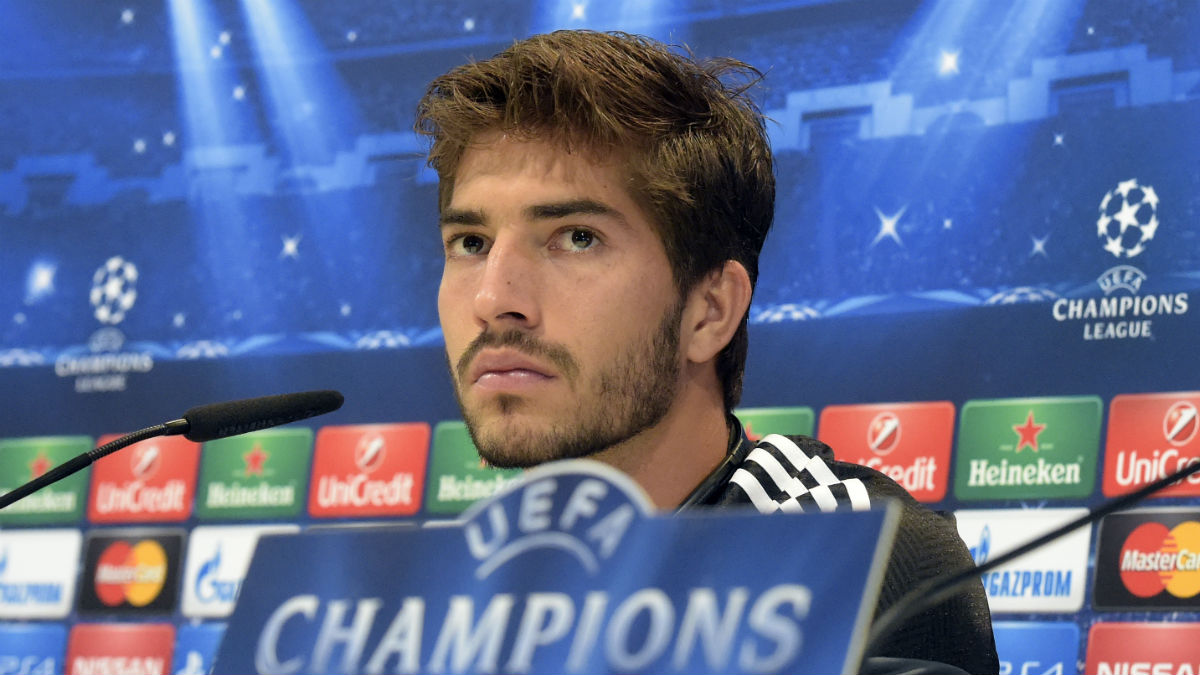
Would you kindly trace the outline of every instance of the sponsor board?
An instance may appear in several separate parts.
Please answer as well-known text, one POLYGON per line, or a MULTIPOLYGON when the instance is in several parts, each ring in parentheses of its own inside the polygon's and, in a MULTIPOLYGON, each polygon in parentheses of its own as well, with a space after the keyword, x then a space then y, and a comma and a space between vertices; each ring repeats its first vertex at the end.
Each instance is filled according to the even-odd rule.
MULTIPOLYGON (((0 440, 0 493, 6 493, 35 478, 44 474, 52 468, 92 449, 92 438, 85 436, 57 436, 53 437, 36 437, 0 440)), ((36 492, 0 510, 0 525, 38 525, 76 523, 82 518, 90 468, 86 468, 36 492)))
POLYGON ((1076 624, 1068 622, 1017 622, 1002 621, 992 623, 1000 664, 999 675, 1073 675, 1078 673, 1077 661, 1080 647, 1080 630, 1076 624))
POLYGON ((954 481, 955 496, 964 500, 1079 498, 1091 495, 1095 483, 1102 405, 1098 396, 1080 396, 981 400, 971 400, 964 405, 961 414, 954 481))
MULTIPOLYGON (((1110 497, 1127 493, 1200 461, 1200 392, 1125 394, 1115 396, 1110 405, 1102 488, 1105 495, 1110 497)), ((1190 496, 1200 495, 1200 475, 1195 474, 1157 493, 1151 498, 1190 496)))
MULTIPOLYGON (((1091 536, 1089 528, 1081 528, 990 572, 981 576, 991 611, 999 613, 1070 613, 1079 611, 1083 607, 1091 536)), ((959 533, 978 565, 1008 552, 1036 537, 1084 515, 1087 509, 1028 509, 960 510, 955 513, 959 533)))
POLYGON ((430 440, 430 426, 424 423, 406 423, 348 426, 329 426, 321 428, 317 435, 309 494, 308 511, 315 518, 389 516, 411 516, 420 509, 430 440))
POLYGON ((628 476, 597 462, 558 462, 529 471, 522 482, 469 509, 458 522, 406 530, 355 528, 266 537, 261 541, 215 663, 215 672, 492 672, 519 673, 610 672, 665 673, 855 672, 898 515, 898 509, 775 517, 746 512, 653 516, 649 500, 628 476), (822 547, 794 547, 795 540, 822 540, 822 547))
POLYGON ((126 615, 149 615, 170 613, 176 606, 180 560, 184 534, 178 530, 102 530, 89 533, 85 546, 85 554, 78 608, 83 613, 108 613, 126 615))
MULTIPOLYGON (((181 436, 168 436, 141 441, 98 460, 93 464, 90 497, 88 504, 88 519, 94 523, 154 522, 182 522, 191 515, 200 449, 200 445, 181 436)), ((102 446, 122 436, 115 434, 100 437, 96 445, 102 446)))
POLYGON ((1136 510, 1107 516, 1101 522, 1095 564, 1095 585, 1092 605, 1097 609, 1130 609, 1193 610, 1200 609, 1200 508, 1172 508, 1136 510))
POLYGON ((76 624, 71 628, 67 653, 66 675, 167 675, 172 661, 173 645, 175 637, 174 625, 162 623, 144 623, 140 624, 76 624))
POLYGON ((1194 675, 1200 671, 1200 623, 1157 623, 1095 623, 1089 629, 1085 671, 1086 675, 1194 675))
POLYGON ((73 604, 78 563, 82 542, 82 535, 78 530, 68 529, 50 530, 24 530, 0 532, 0 619, 50 619, 67 617, 73 604))
POLYGON ((202 520, 258 519, 284 519, 297 517, 303 508, 312 454, 313 436, 312 429, 298 427, 265 430, 204 443, 196 508, 197 517, 202 520))
POLYGON ((864 465, 884 473, 901 485, 920 502, 936 502, 944 498, 947 488, 955 411, 953 403, 941 401, 907 403, 827 406, 821 412, 819 439, 832 447, 838 459, 864 465))
POLYGON ((213 661, 225 629, 225 624, 190 624, 181 626, 178 630, 174 648, 174 661, 170 672, 176 675, 206 675, 212 672, 213 661))
POLYGON ((15 625, 17 624, 0 625, 0 675, 50 675, 63 672, 63 661, 66 650, 66 627, 60 624, 46 623, 15 625))
POLYGON ((748 439, 755 443, 770 434, 812 436, 814 428, 814 413, 811 407, 763 407, 759 408, 741 408, 733 411, 741 423, 748 439))
POLYGON ((464 423, 460 421, 444 421, 438 423, 434 429, 426 494, 426 510, 432 515, 456 515, 477 501, 494 495, 508 483, 522 474, 519 469, 494 469, 481 460, 464 423))
POLYGON ((298 531, 300 527, 291 525, 274 525, 270 526, 198 526, 189 534, 187 558, 184 570, 181 610, 185 616, 199 618, 216 618, 228 616, 233 610, 236 599, 260 536, 265 533, 298 531))

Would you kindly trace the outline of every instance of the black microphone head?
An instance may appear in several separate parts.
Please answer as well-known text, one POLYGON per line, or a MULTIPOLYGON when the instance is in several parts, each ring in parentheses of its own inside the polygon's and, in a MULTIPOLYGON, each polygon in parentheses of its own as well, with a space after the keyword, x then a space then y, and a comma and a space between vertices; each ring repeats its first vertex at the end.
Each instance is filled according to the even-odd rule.
POLYGON ((329 390, 318 390, 245 399, 194 407, 185 412, 182 418, 188 422, 188 430, 183 434, 187 439, 197 442, 204 442, 264 429, 335 411, 344 403, 344 397, 340 392, 329 390))

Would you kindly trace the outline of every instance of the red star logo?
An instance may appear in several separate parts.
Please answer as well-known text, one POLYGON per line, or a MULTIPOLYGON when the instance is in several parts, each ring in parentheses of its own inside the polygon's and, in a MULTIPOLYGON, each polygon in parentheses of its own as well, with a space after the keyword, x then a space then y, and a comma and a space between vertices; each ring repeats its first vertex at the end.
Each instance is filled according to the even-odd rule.
POLYGON ((47 472, 52 466, 52 462, 48 459, 43 451, 39 451, 34 459, 29 463, 31 478, 38 478, 47 472))
POLYGON ((751 423, 748 422, 744 424, 743 429, 746 436, 749 441, 754 442, 760 441, 763 435, 757 434, 753 431, 751 423))
POLYGON ((1013 430, 1019 435, 1019 441, 1014 451, 1019 452, 1026 446, 1030 446, 1035 453, 1039 451, 1037 436, 1046 428, 1046 424, 1036 424, 1034 420, 1034 412, 1030 410, 1024 425, 1013 425, 1013 430))
POLYGON ((249 476, 253 475, 262 476, 265 462, 269 458, 269 454, 262 449, 260 443, 255 443, 251 450, 242 455, 245 465, 244 475, 249 476))

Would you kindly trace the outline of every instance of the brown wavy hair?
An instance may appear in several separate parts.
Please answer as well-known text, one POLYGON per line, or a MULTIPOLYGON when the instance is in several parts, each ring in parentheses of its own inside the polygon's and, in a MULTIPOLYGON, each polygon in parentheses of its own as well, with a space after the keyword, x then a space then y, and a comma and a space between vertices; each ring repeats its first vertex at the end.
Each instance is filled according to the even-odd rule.
MULTIPOLYGON (((490 59, 460 66, 433 80, 418 105, 415 129, 433 139, 427 161, 439 174, 439 209, 449 204, 459 161, 468 144, 481 132, 499 130, 511 136, 534 138, 607 157, 612 153, 629 168, 629 193, 645 210, 663 242, 681 295, 730 259, 743 264, 753 285, 757 281, 758 257, 773 219, 775 182, 763 114, 747 93, 762 77, 756 69, 734 59, 697 60, 687 53, 638 35, 586 31, 559 31, 522 40, 490 59)), ((716 366, 728 412, 739 402, 748 343, 747 319, 744 315, 736 334, 718 356, 716 366)))

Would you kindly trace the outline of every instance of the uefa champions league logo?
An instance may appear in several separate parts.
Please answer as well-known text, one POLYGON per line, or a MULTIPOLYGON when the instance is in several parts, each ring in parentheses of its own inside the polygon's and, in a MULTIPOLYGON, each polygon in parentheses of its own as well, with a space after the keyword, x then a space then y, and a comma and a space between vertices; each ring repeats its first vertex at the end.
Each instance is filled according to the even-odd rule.
POLYGON ((1154 238, 1159 225, 1157 217, 1158 196, 1152 186, 1139 184, 1135 177, 1118 184, 1116 188, 1106 193, 1099 206, 1099 217, 1097 221, 1097 235, 1104 243, 1104 250, 1119 258, 1134 258, 1144 251, 1147 243, 1154 238))
POLYGON ((137 372, 149 372, 153 367, 153 357, 149 351, 121 351, 125 344, 125 335, 115 326, 123 321, 136 302, 138 293, 136 287, 139 276, 137 266, 120 256, 111 256, 94 273, 88 298, 95 318, 102 326, 88 339, 87 348, 90 354, 80 355, 76 350, 67 350, 55 359, 55 375, 64 378, 74 378, 76 393, 124 391, 127 386, 127 374, 137 372))
POLYGON ((137 298, 136 284, 138 279, 138 271, 136 266, 119 256, 112 256, 94 274, 92 287, 89 297, 90 302, 94 309, 94 317, 103 324, 114 325, 118 324, 124 319, 126 314, 133 306, 137 298))

